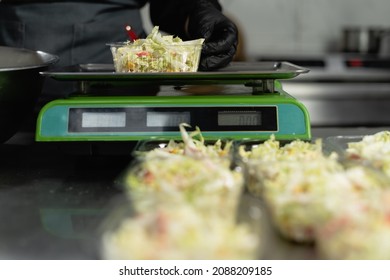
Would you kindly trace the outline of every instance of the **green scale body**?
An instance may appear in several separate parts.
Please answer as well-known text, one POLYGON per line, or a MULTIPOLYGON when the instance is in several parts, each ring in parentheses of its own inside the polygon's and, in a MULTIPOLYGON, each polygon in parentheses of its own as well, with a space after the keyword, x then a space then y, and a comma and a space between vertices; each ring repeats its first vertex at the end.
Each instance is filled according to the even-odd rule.
POLYGON ((279 81, 274 81, 274 92, 269 93, 242 95, 223 95, 217 94, 197 95, 161 96, 77 96, 52 101, 45 105, 38 117, 36 135, 36 141, 134 141, 154 139, 181 139, 178 124, 185 122, 193 127, 198 126, 206 140, 227 139, 243 139, 266 140, 273 134, 277 140, 311 140, 310 121, 308 112, 304 105, 284 91, 279 81))

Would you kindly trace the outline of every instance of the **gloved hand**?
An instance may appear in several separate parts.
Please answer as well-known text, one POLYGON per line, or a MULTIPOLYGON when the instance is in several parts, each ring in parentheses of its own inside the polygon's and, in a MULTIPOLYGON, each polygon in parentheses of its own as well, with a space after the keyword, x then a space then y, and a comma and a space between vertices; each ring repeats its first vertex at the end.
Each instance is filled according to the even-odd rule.
POLYGON ((201 38, 205 38, 204 46, 203 46, 199 69, 204 71, 209 70, 213 70, 227 66, 232 61, 237 49, 238 39, 238 30, 235 24, 222 13, 218 4, 216 4, 209 0, 197 0, 194 9, 190 12, 187 30, 189 37, 193 39, 201 38))

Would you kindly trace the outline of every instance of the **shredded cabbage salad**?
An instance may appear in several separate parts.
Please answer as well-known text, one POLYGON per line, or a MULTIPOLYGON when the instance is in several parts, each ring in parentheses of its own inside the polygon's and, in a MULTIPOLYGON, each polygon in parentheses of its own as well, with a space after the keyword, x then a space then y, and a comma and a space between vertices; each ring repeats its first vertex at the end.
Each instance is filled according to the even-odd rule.
POLYGON ((221 141, 217 141, 213 144, 206 144, 198 127, 190 135, 186 130, 187 124, 181 124, 180 127, 183 142, 176 142, 172 141, 164 148, 158 148, 141 154, 138 163, 130 169, 126 177, 126 184, 130 195, 139 197, 144 195, 149 196, 154 194, 163 195, 167 195, 173 197, 180 197, 190 203, 195 203, 198 207, 202 204, 202 209, 207 208, 216 208, 226 215, 234 215, 238 201, 244 185, 244 179, 241 171, 231 168, 231 160, 230 151, 232 146, 231 142, 227 142, 223 149, 221 141), (193 137, 199 137, 199 140, 193 137))
POLYGON ((171 35, 162 35, 159 31, 159 27, 155 26, 149 35, 144 39, 138 39, 133 42, 129 42, 118 44, 110 44, 116 72, 196 72, 198 67, 201 50, 204 39, 200 39, 189 41, 183 41, 179 37, 175 37, 171 35))
POLYGON ((390 193, 387 189, 382 194, 374 199, 370 198, 362 199, 358 201, 350 201, 343 204, 330 220, 322 225, 318 231, 317 242, 317 248, 320 257, 328 259, 373 260, 386 259, 390 259, 390 206, 390 193))
POLYGON ((233 157, 233 141, 223 141, 219 139, 213 142, 206 142, 198 126, 194 131, 188 132, 186 130, 190 125, 183 123, 178 126, 181 133, 182 141, 170 140, 166 146, 146 151, 140 151, 135 154, 140 158, 144 158, 146 161, 154 158, 159 158, 172 157, 172 155, 182 155, 197 159, 204 159, 218 161, 225 166, 231 166, 233 157))
POLYGON ((384 190, 389 188, 389 180, 379 171, 367 166, 341 163, 336 153, 324 154, 322 147, 322 143, 320 139, 313 142, 306 142, 297 139, 283 146, 272 137, 270 139, 248 150, 240 147, 240 154, 245 164, 247 172, 247 186, 250 192, 263 198, 270 210, 273 222, 278 229, 286 238, 299 242, 315 242, 317 228, 320 224, 329 220, 342 208, 345 203, 356 203, 368 197, 374 201, 384 190))
MULTIPOLYGON (((341 161, 337 153, 324 153, 322 139, 311 142, 296 140, 283 145, 272 136, 266 141, 253 146, 249 149, 243 145, 238 150, 245 173, 246 185, 251 193, 262 198, 270 212, 272 223, 285 238, 298 242, 315 242, 321 257, 333 259, 390 259, 390 190, 389 178, 375 166, 385 170, 388 147, 390 140, 390 132, 382 132, 375 135, 367 135, 361 142, 349 143, 347 150, 351 158, 363 158, 379 164, 366 165, 359 161, 341 161)), ((189 133, 186 124, 181 124, 182 142, 171 141, 164 147, 141 153, 137 165, 130 170, 126 179, 129 192, 142 200, 135 201, 137 215, 124 221, 116 231, 106 235, 107 255, 112 258, 159 259, 246 259, 254 257, 253 248, 261 245, 248 223, 238 224, 235 218, 244 182, 242 173, 232 168, 233 143, 219 141, 209 144, 204 141, 199 128, 189 133)))
POLYGON ((124 219, 116 231, 107 233, 103 238, 104 257, 108 259, 133 259, 144 260, 167 259, 246 259, 255 259, 258 253, 259 236, 252 229, 250 224, 234 224, 227 220, 203 214, 189 204, 181 203, 167 205, 156 205, 131 218, 124 219))
POLYGON ((131 167, 126 175, 126 185, 132 205, 135 210, 135 215, 122 220, 118 227, 107 231, 103 236, 102 243, 104 257, 108 259, 254 259, 258 257, 261 245, 259 231, 259 221, 252 218, 247 214, 249 220, 237 221, 240 201, 244 182, 242 172, 232 168, 230 154, 232 146, 230 142, 223 143, 219 140, 212 144, 206 144, 198 128, 189 134, 186 129, 188 124, 180 124, 182 142, 171 141, 166 147, 154 149, 150 151, 141 153, 135 166, 131 167))
POLYGON ((362 138, 361 141, 348 143, 348 148, 345 150, 349 158, 366 160, 375 167, 381 169, 385 174, 390 175, 390 131, 382 131, 372 135, 367 135, 362 138))

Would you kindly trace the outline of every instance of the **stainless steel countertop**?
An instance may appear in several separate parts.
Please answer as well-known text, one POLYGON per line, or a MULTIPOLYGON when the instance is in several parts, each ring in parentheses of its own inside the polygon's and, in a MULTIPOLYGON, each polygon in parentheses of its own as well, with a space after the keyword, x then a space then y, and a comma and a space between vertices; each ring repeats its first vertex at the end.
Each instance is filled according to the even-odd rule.
MULTIPOLYGON (((129 154, 122 154, 110 153, 107 147, 101 147, 88 144, 83 147, 50 145, 50 143, 35 143, 30 134, 18 134, 6 143, 0 145, 0 212, 0 259, 99 259, 99 255, 97 250, 99 227, 103 217, 108 213, 113 200, 123 195, 118 183, 118 179, 121 173, 131 162, 130 152, 131 146, 122 148, 128 149, 129 154)), ((270 226, 266 230, 267 239, 264 259, 318 259, 313 245, 298 245, 284 240, 270 226)), ((313 137, 323 137, 339 135, 361 135, 373 133, 390 128, 381 127, 371 128, 359 127, 361 128, 313 128, 313 137)))

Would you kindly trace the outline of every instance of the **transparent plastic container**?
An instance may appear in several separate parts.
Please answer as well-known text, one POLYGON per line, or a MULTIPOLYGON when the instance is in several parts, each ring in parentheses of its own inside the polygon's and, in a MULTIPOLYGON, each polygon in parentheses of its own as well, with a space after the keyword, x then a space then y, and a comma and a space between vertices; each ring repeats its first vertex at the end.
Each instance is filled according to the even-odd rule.
POLYGON ((316 249, 320 257, 324 259, 341 260, 390 260, 390 224, 389 220, 390 212, 390 192, 387 190, 381 193, 366 195, 363 197, 351 199, 341 204, 331 217, 317 228, 316 241, 316 249))
POLYGON ((368 165, 363 165, 359 162, 351 161, 339 158, 340 153, 336 152, 336 147, 331 146, 320 139, 315 139, 319 142, 302 143, 280 144, 272 141, 264 144, 267 146, 259 147, 265 143, 240 143, 240 147, 244 150, 241 158, 244 171, 247 189, 252 194, 263 199, 269 211, 272 224, 285 239, 301 243, 313 243, 316 239, 316 227, 325 219, 332 215, 338 204, 344 203, 347 196, 369 193, 379 193, 390 186, 386 177, 379 171, 368 165), (253 151, 254 148, 262 148, 247 156, 244 151, 253 151))
POLYGON ((272 220, 274 225, 285 238, 298 242, 317 242, 317 229, 322 227, 322 225, 333 219, 348 205, 352 206, 356 203, 360 203, 369 200, 372 202, 379 201, 383 194, 390 190, 390 183, 387 177, 381 172, 368 166, 361 165, 351 162, 344 165, 342 170, 332 170, 329 172, 317 171, 321 165, 301 171, 296 169, 297 175, 289 176, 281 183, 289 186, 278 190, 279 186, 273 185, 276 189, 267 190, 265 198, 266 204, 269 207, 272 220))
POLYGON ((359 164, 368 165, 378 169, 388 176, 390 176, 390 131, 381 131, 374 134, 367 135, 345 136, 335 136, 326 138, 327 145, 331 147, 339 154, 341 159, 347 161, 353 161, 359 164))
POLYGON ((140 159, 150 158, 153 153, 158 154, 164 153, 181 155, 186 154, 189 156, 195 156, 190 154, 192 153, 196 154, 195 157, 207 157, 212 160, 217 160, 223 162, 223 164, 233 167, 235 163, 234 159, 235 155, 234 145, 232 141, 218 140, 206 140, 202 143, 198 142, 194 145, 187 144, 181 140, 160 140, 154 139, 152 140, 147 140, 139 141, 132 151, 133 156, 140 159))
POLYGON ((131 206, 136 198, 117 204, 107 216, 102 226, 102 231, 100 241, 100 255, 102 259, 157 260, 188 260, 259 259, 262 255, 262 210, 256 203, 252 203, 243 197, 239 208, 235 214, 235 219, 227 220, 218 215, 214 215, 215 206, 211 206, 207 214, 190 204, 172 197, 151 196, 141 198, 143 207, 134 211, 131 206))
MULTIPOLYGON (((236 164, 242 167, 245 178, 246 187, 250 193, 260 198, 263 197, 266 186, 268 181, 271 181, 280 173, 279 168, 281 160, 280 152, 285 146, 294 142, 303 147, 291 152, 291 162, 295 161, 298 167, 301 161, 315 157, 329 157, 332 152, 324 144, 321 139, 314 139, 311 141, 301 141, 297 142, 293 141, 265 141, 248 140, 235 142, 235 160, 236 164), (321 142, 316 143, 317 140, 321 140, 321 142), (265 148, 260 148, 261 145, 265 148)), ((283 161, 289 160, 290 162, 289 155, 285 155, 283 161)))
POLYGON ((226 219, 232 219, 237 209, 239 199, 243 191, 244 185, 243 175, 239 169, 232 169, 228 166, 224 166, 219 162, 206 159, 196 159, 180 155, 174 155, 167 158, 141 158, 133 162, 122 176, 121 180, 124 188, 128 196, 134 200, 134 207, 139 209, 144 207, 143 200, 154 196, 165 199, 171 199, 192 205, 202 212, 207 213, 211 208, 215 208, 214 213, 226 219))
POLYGON ((112 53, 115 71, 121 73, 144 73, 167 72, 196 72, 198 69, 202 47, 203 39, 199 40, 187 41, 170 45, 162 45, 149 48, 142 45, 136 45, 130 42, 120 42, 108 44, 110 47, 112 53))
POLYGON ((269 174, 268 171, 272 169, 272 164, 274 161, 265 160, 261 158, 252 158, 245 153, 250 153, 260 145, 264 144, 264 141, 248 140, 243 141, 236 141, 234 147, 235 154, 234 152, 235 165, 242 167, 245 182, 245 186, 249 193, 253 195, 258 198, 262 198, 264 193, 265 183, 269 174))

